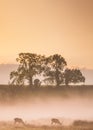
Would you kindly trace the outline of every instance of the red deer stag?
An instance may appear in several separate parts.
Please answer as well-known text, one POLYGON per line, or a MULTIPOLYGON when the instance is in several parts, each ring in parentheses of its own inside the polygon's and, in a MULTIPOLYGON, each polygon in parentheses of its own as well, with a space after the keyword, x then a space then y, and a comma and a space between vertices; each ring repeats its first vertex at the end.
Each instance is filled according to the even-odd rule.
POLYGON ((14 123, 16 124, 17 123, 25 125, 24 121, 20 118, 14 118, 14 123))
POLYGON ((58 119, 54 118, 51 119, 51 124, 57 124, 61 125, 62 124, 58 119))

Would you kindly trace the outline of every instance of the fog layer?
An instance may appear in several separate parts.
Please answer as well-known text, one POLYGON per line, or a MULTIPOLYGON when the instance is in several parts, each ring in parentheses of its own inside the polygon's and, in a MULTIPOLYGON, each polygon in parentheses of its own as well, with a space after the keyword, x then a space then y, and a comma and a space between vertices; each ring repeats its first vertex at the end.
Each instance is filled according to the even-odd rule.
POLYGON ((84 98, 76 97, 63 99, 59 97, 57 98, 46 98, 41 99, 35 98, 23 101, 17 102, 15 104, 9 105, 11 104, 4 105, 0 105, 0 120, 10 120, 12 121, 15 117, 19 117, 24 119, 26 121, 30 121, 32 120, 43 119, 60 118, 64 120, 65 119, 72 119, 89 120, 93 120, 93 102, 92 98, 84 98))

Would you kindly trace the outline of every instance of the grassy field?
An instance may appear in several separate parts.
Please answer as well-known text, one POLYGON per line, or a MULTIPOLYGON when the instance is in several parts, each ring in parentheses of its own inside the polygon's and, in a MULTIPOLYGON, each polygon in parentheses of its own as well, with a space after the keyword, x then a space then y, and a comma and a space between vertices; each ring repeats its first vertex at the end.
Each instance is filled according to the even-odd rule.
MULTIPOLYGON (((67 108, 71 107, 72 110, 75 110, 75 105, 79 108, 80 103, 80 100, 83 101, 82 98, 86 99, 87 97, 87 100, 85 100, 85 103, 88 102, 88 105, 85 104, 85 107, 87 106, 90 105, 89 111, 92 106, 93 96, 93 85, 89 86, 72 86, 66 87, 68 86, 62 86, 57 88, 53 88, 53 86, 44 86, 40 88, 28 89, 30 88, 24 87, 14 86, 4 85, 0 85, 0 102, 1 104, 4 108, 3 108, 1 112, 1 114, 5 114, 4 107, 5 109, 5 105, 6 106, 6 110, 8 105, 12 106, 11 103, 17 110, 19 107, 15 105, 19 105, 23 101, 24 103, 28 102, 30 104, 32 103, 31 110, 30 110, 32 113, 28 113, 33 115, 33 111, 31 111, 32 109, 34 104, 36 105, 35 107, 35 111, 37 106, 38 107, 38 103, 40 99, 41 106, 43 107, 39 107, 42 108, 41 111, 42 113, 45 108, 44 106, 46 101, 46 106, 47 108, 50 107, 51 104, 48 104, 48 101, 50 101, 50 103, 52 103, 52 99, 55 106, 54 107, 56 106, 55 103, 56 102, 58 101, 57 105, 60 105, 57 107, 59 107, 57 112, 59 112, 59 108, 61 107, 61 102, 64 106, 66 105, 65 103, 72 103, 68 105, 67 104, 66 109, 69 111, 71 111, 67 108), (80 99, 78 100, 71 100, 74 99, 77 97, 80 99), (78 103, 74 105, 74 101, 78 101, 78 103), (58 98, 59 96, 61 100, 59 104, 59 98, 58 98), (42 104, 41 100, 42 102, 44 98, 44 102, 42 104), (70 100, 72 101, 70 102, 66 102, 70 100), (32 100, 36 98, 36 101, 34 100, 32 100), (37 99, 39 99, 39 100, 37 102, 37 99), (65 99, 66 101, 64 104, 65 99), (37 104, 35 104, 36 102, 37 104), (72 108, 71 106, 72 104, 72 108)), ((0 130, 93 130, 93 122, 85 122, 77 121, 72 124, 68 125, 65 125, 65 122, 62 126, 58 125, 39 125, 26 124, 25 126, 21 125, 20 124, 16 125, 12 122, 0 122, 0 130)), ((9 112, 13 114, 12 108, 10 106, 8 113, 6 114, 9 114, 9 112)), ((83 108, 86 112, 85 115, 87 112, 88 109, 83 108)), ((27 103, 26 105, 23 105, 22 108, 26 107, 27 103)), ((64 115, 65 109, 62 110, 64 110, 63 113, 64 115)), ((77 108, 76 114, 78 110, 79 111, 79 109, 78 109, 77 108)), ((50 115, 51 113, 53 111, 50 111, 50 115)), ((27 108, 27 113, 28 111, 28 109, 27 108)), ((44 111, 46 112, 47 109, 44 111)), ((41 123, 43 124, 43 122, 41 123)))
POLYGON ((27 125, 26 126, 16 125, 16 126, 12 124, 6 123, 0 123, 0 130, 93 130, 93 124, 91 125, 87 125, 87 124, 84 126, 81 125, 77 126, 72 125, 70 126, 43 126, 45 125, 41 126, 27 125))
POLYGON ((52 96, 52 97, 59 96, 63 98, 67 98, 77 96, 81 96, 81 98, 84 97, 88 97, 92 98, 93 96, 93 85, 88 86, 90 85, 73 86, 64 86, 56 87, 56 88, 53 86, 42 86, 39 88, 32 88, 34 89, 29 88, 26 86, 22 87, 24 86, 18 86, 4 85, 0 85, 0 101, 4 101, 4 102, 6 101, 7 102, 12 99, 13 100, 17 100, 17 98, 22 98, 26 99, 25 98, 29 99, 29 97, 32 98, 33 96, 39 98, 47 97, 52 96))

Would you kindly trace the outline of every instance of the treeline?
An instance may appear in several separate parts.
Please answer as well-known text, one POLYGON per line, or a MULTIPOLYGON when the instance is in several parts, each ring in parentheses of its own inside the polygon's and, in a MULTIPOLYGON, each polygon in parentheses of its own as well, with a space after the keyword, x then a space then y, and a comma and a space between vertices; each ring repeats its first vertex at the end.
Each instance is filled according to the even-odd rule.
POLYGON ((19 64, 18 68, 10 73, 10 84, 13 85, 22 86, 29 85, 30 88, 36 87, 37 88, 44 84, 45 85, 52 85, 56 87, 58 87, 64 85, 68 86, 71 83, 75 84, 78 83, 83 83, 85 82, 85 78, 82 74, 80 70, 76 68, 72 69, 67 68, 67 63, 65 59, 65 58, 58 54, 51 55, 47 57, 48 56, 42 55, 40 55, 32 53, 20 53, 18 58, 16 60, 19 64))

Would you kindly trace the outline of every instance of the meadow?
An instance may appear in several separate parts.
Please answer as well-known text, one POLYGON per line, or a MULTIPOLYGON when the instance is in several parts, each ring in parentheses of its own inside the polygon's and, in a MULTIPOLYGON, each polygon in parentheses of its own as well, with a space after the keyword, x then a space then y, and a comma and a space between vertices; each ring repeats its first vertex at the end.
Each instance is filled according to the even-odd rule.
POLYGON ((7 85, 0 85, 0 130, 93 130, 93 86, 82 85, 80 86, 61 86, 56 88, 53 86, 43 86, 39 88, 35 88, 31 89, 26 86, 23 87, 7 85), (51 125, 51 121, 50 121, 52 117, 58 118, 60 121, 64 121, 62 125, 56 124, 51 125), (16 117, 20 117, 26 122, 25 125, 19 124, 21 123, 15 124, 14 123, 14 118, 16 117), (71 121, 67 121, 70 120, 71 118, 71 121), (32 121, 35 120, 35 122, 32 121))
POLYGON ((14 126, 16 125, 13 125, 13 123, 5 122, 0 122, 0 130, 93 130, 93 122, 91 123, 87 123, 86 121, 86 124, 82 125, 83 124, 79 125, 74 125, 74 124, 67 126, 54 126, 56 125, 52 126, 45 125, 39 126, 31 125, 29 124, 25 126, 18 125, 14 126))
POLYGON ((87 97, 92 98, 93 96, 93 85, 74 85, 66 86, 64 85, 59 87, 49 86, 42 86, 39 88, 36 87, 30 88, 28 86, 24 86, 8 85, 0 85, 0 101, 4 102, 4 104, 6 100, 6 102, 11 101, 11 99, 14 101, 20 98, 23 98, 23 100, 35 97, 40 98, 46 97, 44 98, 52 97, 56 97, 54 96, 58 97, 67 98, 71 97, 80 96, 81 98, 85 97, 83 98, 89 98, 87 97))

